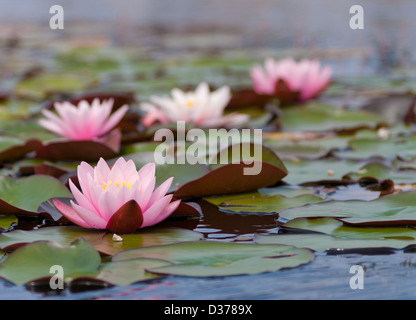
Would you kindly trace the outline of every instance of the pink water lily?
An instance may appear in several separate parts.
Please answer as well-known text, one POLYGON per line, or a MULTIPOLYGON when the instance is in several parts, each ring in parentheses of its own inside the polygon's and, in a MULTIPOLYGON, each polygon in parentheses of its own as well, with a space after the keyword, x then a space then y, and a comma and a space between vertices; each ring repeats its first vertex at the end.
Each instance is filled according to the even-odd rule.
POLYGON ((54 107, 58 114, 56 114, 46 109, 41 110, 46 119, 40 119, 39 124, 45 128, 59 135, 72 140, 93 140, 104 135, 114 128, 120 121, 128 110, 129 106, 125 105, 121 107, 111 115, 114 100, 112 99, 101 101, 97 98, 90 104, 85 100, 80 101, 78 105, 76 106, 67 101, 63 102, 55 102, 54 107))
POLYGON ((138 172, 132 160, 127 161, 121 156, 111 168, 102 157, 94 168, 84 161, 78 166, 77 173, 79 184, 81 189, 80 191, 70 179, 69 186, 77 203, 71 200, 70 206, 56 199, 52 200, 55 206, 69 221, 86 228, 107 229, 116 233, 131 233, 141 228, 157 224, 169 216, 178 206, 180 201, 172 201, 172 194, 166 195, 171 185, 173 178, 168 179, 155 189, 155 163, 149 163, 143 166, 138 172))
POLYGON ((314 98, 329 85, 329 83, 332 71, 330 67, 326 66, 322 68, 320 62, 315 60, 308 60, 304 59, 298 62, 290 58, 283 59, 278 61, 269 58, 265 60, 264 68, 260 65, 256 65, 249 71, 253 82, 253 87, 256 93, 270 95, 279 95, 278 89, 279 81, 283 81, 289 90, 298 94, 297 100, 301 102, 314 98))
POLYGON ((164 97, 152 96, 149 102, 145 102, 141 104, 141 109, 146 112, 142 120, 143 124, 148 127, 157 122, 164 124, 180 121, 190 122, 199 127, 239 127, 249 120, 249 116, 244 114, 232 113, 224 115, 224 110, 231 98, 231 92, 229 86, 224 86, 212 92, 211 92, 207 83, 203 82, 196 87, 195 91, 185 92, 177 88, 172 89, 171 93, 171 97, 164 97))

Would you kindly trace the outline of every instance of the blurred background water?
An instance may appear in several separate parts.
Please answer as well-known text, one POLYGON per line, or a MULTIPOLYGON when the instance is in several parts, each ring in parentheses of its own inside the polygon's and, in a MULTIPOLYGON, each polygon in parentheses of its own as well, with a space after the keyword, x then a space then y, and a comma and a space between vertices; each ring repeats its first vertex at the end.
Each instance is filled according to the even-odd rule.
POLYGON ((363 0, 358 2, 354 0, 296 0, 292 1, 278 0, 259 0, 255 2, 248 0, 211 0, 207 1, 193 0, 99 0, 77 1, 49 0, 2 0, 0 4, 0 29, 4 32, 19 32, 19 27, 31 26, 24 31, 39 30, 49 37, 69 37, 79 35, 105 35, 115 46, 152 46, 186 52, 189 48, 211 50, 228 48, 250 50, 257 52, 257 58, 264 58, 264 48, 298 49, 310 55, 325 52, 324 58, 331 58, 338 75, 356 75, 387 71, 391 68, 400 66, 406 68, 414 64, 415 58, 416 38, 412 36, 412 31, 416 29, 414 14, 416 10, 416 2, 409 0, 363 0), (49 30, 50 8, 54 4, 62 5, 65 12, 65 30, 49 30), (352 30, 348 24, 352 16, 349 12, 351 5, 360 4, 364 10, 364 30, 352 30))

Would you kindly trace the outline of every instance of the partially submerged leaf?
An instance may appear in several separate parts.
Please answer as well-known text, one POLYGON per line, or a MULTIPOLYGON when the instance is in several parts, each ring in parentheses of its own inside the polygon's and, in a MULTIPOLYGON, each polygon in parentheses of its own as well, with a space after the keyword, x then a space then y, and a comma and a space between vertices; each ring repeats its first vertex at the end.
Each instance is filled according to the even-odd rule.
POLYGON ((349 142, 350 149, 348 150, 337 152, 336 155, 347 159, 358 160, 371 158, 392 159, 399 157, 403 159, 410 159, 416 156, 416 137, 399 137, 395 138, 386 139, 364 138, 351 139, 349 142))
POLYGON ((120 261, 116 261, 110 262, 103 264, 100 268, 100 274, 94 278, 100 280, 116 285, 125 286, 136 282, 149 280, 159 278, 162 276, 153 273, 147 272, 148 269, 160 267, 170 265, 171 263, 164 260, 150 259, 132 259, 134 260, 120 261))
POLYGON ((288 208, 302 206, 306 204, 318 202, 322 201, 322 198, 312 195, 299 195, 292 198, 288 198, 284 196, 280 195, 275 195, 270 197, 256 197, 244 198, 228 200, 223 201, 219 206, 220 210, 227 212, 240 213, 276 214, 283 210, 288 208))
POLYGON ((287 175, 286 167, 276 154, 268 148, 262 145, 257 145, 250 143, 243 143, 239 145, 232 145, 220 151, 211 162, 211 171, 200 178, 189 182, 176 190, 175 195, 178 198, 183 198, 204 197, 214 195, 229 194, 246 192, 274 185, 287 175), (260 148, 261 153, 255 153, 253 156, 246 154, 256 150, 260 148), (237 146, 238 152, 233 152, 237 146), (220 185, 217 181, 221 181, 220 185))
POLYGON ((354 172, 350 172, 345 175, 343 179, 353 180, 357 180, 370 177, 375 178, 379 180, 391 179, 397 184, 416 183, 416 169, 410 169, 412 168, 398 170, 392 167, 379 162, 372 162, 368 163, 354 172))
POLYGON ((198 277, 223 276, 249 274, 256 274, 266 272, 275 271, 285 268, 296 267, 314 260, 314 255, 308 250, 295 248, 291 246, 245 244, 235 243, 213 242, 199 241, 197 242, 189 242, 171 245, 151 247, 124 251, 119 253, 113 257, 113 261, 123 261, 140 258, 162 259, 174 263, 171 265, 159 267, 149 268, 148 271, 160 274, 165 274, 198 277))
POLYGON ((98 274, 98 267, 101 261, 99 254, 84 239, 78 239, 68 246, 62 246, 56 243, 49 241, 38 241, 17 250, 8 256, 8 257, 0 266, 0 276, 18 285, 22 285, 31 281, 42 278, 52 276, 50 270, 52 266, 58 266, 62 267, 64 280, 69 281, 77 277, 94 276, 98 274))
POLYGON ((290 244, 297 247, 308 248, 317 251, 335 251, 340 254, 344 250, 371 249, 380 249, 384 248, 401 249, 411 246, 416 245, 416 229, 407 226, 399 227, 357 227, 345 225, 340 221, 332 218, 299 218, 290 221, 280 227, 290 233, 286 233, 275 235, 255 235, 255 242, 262 244, 290 244))
POLYGON ((378 123, 383 123, 385 120, 377 114, 371 112, 358 110, 348 110, 340 109, 328 104, 309 103, 304 105, 294 106, 285 109, 282 116, 279 118, 282 128, 286 131, 318 131, 320 132, 334 130, 338 130, 355 129, 364 127, 368 127, 372 128, 376 127, 378 123))
POLYGON ((59 227, 46 227, 27 231, 21 230, 14 230, 10 232, 0 234, 0 248, 4 250, 12 250, 35 241, 44 241, 48 240, 53 241, 62 245, 67 245, 79 237, 83 238, 87 241, 98 251, 107 255, 112 255, 120 251, 140 247, 168 244, 179 242, 201 240, 202 234, 189 230, 177 228, 166 228, 150 227, 141 229, 135 233, 122 235, 123 241, 119 242, 112 241, 112 234, 108 233, 104 230, 87 229, 76 226, 61 226, 59 227))
POLYGON ((71 197, 70 191, 58 180, 49 176, 39 175, 35 175, 25 178, 15 179, 5 176, 0 176, 0 213, 7 214, 38 215, 38 208, 42 202, 46 201, 51 198, 58 197, 71 197))
POLYGON ((0 136, 0 161, 14 161, 23 157, 27 154, 36 150, 41 146, 41 141, 34 139, 30 139, 25 141, 21 139, 12 137, 4 136, 0 136))
POLYGON ((101 158, 107 159, 113 157, 118 153, 120 144, 121 135, 118 131, 114 131, 100 141, 96 140, 88 140, 78 141, 62 139, 46 142, 41 147, 36 150, 36 158, 54 161, 67 161, 72 160, 92 162, 97 161, 101 158))
POLYGON ((344 201, 331 201, 320 203, 306 205, 302 207, 286 209, 280 212, 280 217, 289 220, 302 217, 306 218, 311 217, 334 217, 348 224, 360 226, 395 226, 416 225, 416 217, 414 213, 416 209, 416 192, 410 191, 385 196, 371 201, 354 200, 344 201))

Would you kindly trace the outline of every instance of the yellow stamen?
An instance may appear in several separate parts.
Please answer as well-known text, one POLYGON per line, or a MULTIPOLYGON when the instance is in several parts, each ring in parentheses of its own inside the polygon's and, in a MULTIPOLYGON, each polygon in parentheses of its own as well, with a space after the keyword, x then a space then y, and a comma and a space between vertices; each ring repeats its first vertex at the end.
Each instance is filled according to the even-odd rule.
POLYGON ((185 104, 187 108, 192 108, 194 106, 195 102, 191 100, 187 100, 185 104))
POLYGON ((128 183, 124 182, 120 183, 116 181, 112 182, 113 181, 107 181, 109 182, 105 183, 101 186, 103 189, 104 191, 110 184, 114 183, 115 186, 119 188, 120 187, 125 186, 129 189, 131 185, 131 182, 128 183))

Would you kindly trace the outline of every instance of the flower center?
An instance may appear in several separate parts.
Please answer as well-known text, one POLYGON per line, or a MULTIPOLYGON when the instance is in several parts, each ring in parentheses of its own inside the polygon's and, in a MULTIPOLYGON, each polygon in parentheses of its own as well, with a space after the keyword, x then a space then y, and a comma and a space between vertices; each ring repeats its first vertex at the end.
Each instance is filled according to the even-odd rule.
POLYGON ((188 108, 192 108, 194 106, 195 102, 191 100, 187 100, 185 104, 186 107, 188 108))
POLYGON ((110 184, 114 184, 114 185, 119 188, 125 186, 129 189, 131 184, 131 182, 128 183, 124 182, 120 183, 116 181, 112 182, 114 181, 107 181, 109 182, 105 183, 101 186, 103 189, 104 191, 110 184))

